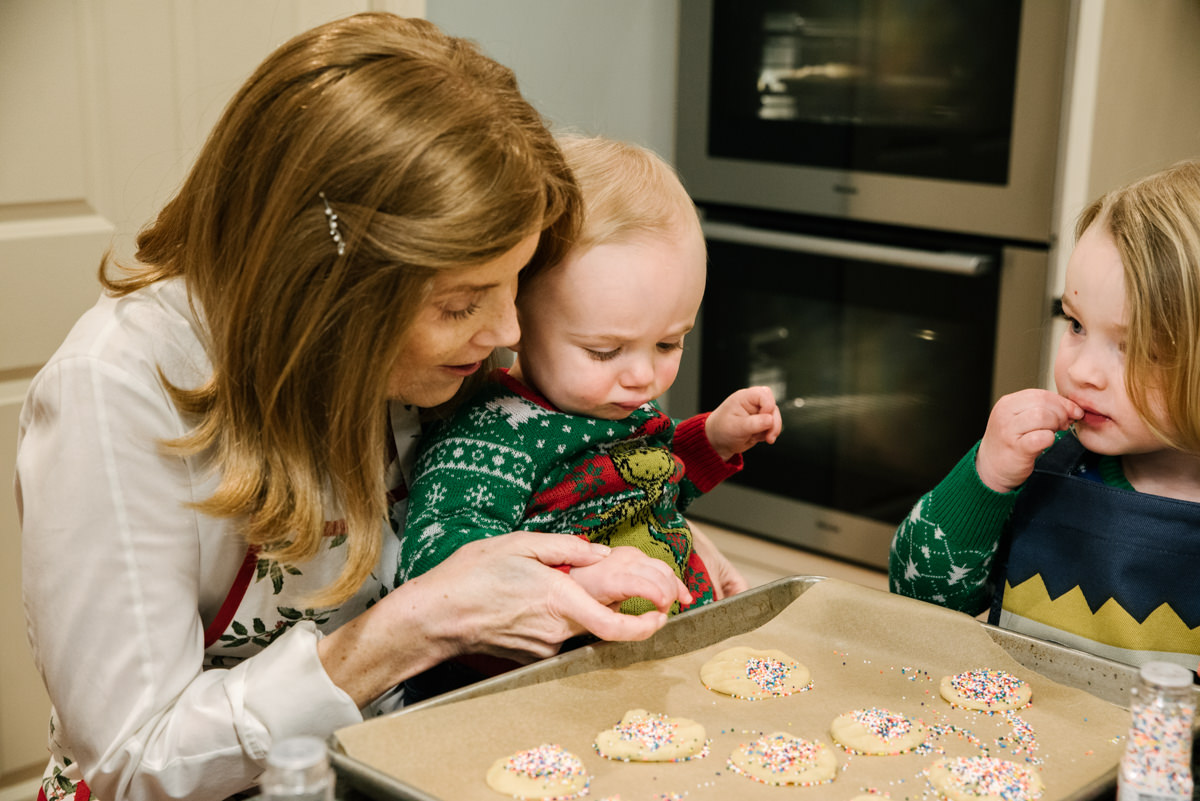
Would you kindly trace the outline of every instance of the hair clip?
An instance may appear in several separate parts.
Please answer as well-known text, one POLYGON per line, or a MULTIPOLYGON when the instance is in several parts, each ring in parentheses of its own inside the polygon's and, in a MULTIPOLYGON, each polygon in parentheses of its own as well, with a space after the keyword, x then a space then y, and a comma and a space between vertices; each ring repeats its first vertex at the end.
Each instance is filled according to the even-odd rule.
POLYGON ((338 216, 333 210, 326 197, 325 192, 319 192, 319 196, 322 200, 324 204, 330 234, 337 248, 337 252, 339 256, 344 254, 345 250, 345 242, 339 230, 338 222, 338 216))

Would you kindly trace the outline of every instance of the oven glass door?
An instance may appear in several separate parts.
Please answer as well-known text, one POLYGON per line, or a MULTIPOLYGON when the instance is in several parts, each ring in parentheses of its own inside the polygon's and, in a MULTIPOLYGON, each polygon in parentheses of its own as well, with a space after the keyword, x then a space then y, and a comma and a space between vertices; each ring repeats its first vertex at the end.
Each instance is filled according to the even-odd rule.
POLYGON ((933 487, 982 434, 990 408, 999 266, 999 254, 950 252, 831 239, 707 222, 710 268, 700 335, 700 409, 712 409, 739 386, 765 384, 772 388, 783 412, 783 434, 773 446, 760 445, 747 454, 745 470, 729 480, 764 491, 892 524, 900 522, 920 495, 933 487))
POLYGON ((709 118, 709 156, 1001 185, 1008 181, 1012 133, 1021 3, 1006 0, 715 0, 713 10, 709 118))

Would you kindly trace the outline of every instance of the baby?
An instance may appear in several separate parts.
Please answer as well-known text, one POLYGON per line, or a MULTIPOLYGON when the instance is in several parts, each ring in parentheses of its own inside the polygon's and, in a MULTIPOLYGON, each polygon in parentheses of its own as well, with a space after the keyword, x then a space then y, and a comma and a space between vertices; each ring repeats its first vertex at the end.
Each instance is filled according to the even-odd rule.
MULTIPOLYGON (((685 584, 695 606, 746 589, 745 581, 702 533, 691 528, 681 513, 692 500, 741 468, 741 454, 758 442, 774 442, 781 430, 780 413, 767 387, 738 390, 710 413, 676 423, 655 402, 675 380, 686 335, 693 327, 705 289, 706 249, 696 210, 672 168, 646 149, 601 138, 569 137, 560 142, 583 193, 584 229, 561 263, 523 280, 517 303, 522 334, 512 369, 499 371, 475 397, 424 437, 414 470, 401 570, 406 581, 432 568, 466 542, 518 529, 572 534, 615 547, 610 557, 570 574, 596 597, 603 597, 610 577, 622 569, 627 545, 657 558, 685 584)), ((621 611, 637 615, 656 609, 646 598, 631 598, 621 604, 621 611)))

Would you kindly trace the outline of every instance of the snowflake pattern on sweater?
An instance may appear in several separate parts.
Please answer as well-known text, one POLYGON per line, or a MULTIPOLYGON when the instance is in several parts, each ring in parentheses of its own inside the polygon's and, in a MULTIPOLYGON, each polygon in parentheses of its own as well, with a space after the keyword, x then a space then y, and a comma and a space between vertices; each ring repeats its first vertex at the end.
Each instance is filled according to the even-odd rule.
MULTIPOLYGON (((692 538, 682 512, 693 499, 741 468, 740 457, 724 463, 711 447, 704 432, 705 414, 677 425, 654 404, 645 405, 623 420, 605 420, 564 413, 503 371, 498 371, 472 400, 447 421, 433 425, 422 439, 413 474, 401 559, 401 576, 405 581, 426 572, 467 542, 519 530, 572 534, 613 546, 630 545, 669 564, 701 605, 714 598, 709 573, 692 548, 692 538)), ((644 599, 629 599, 621 610, 635 614, 653 607, 644 599)))
POLYGON ((992 569, 1002 536, 1020 491, 997 493, 982 483, 975 468, 978 441, 938 485, 920 498, 898 528, 890 547, 889 562, 890 591, 975 615, 987 609, 994 594, 992 569))

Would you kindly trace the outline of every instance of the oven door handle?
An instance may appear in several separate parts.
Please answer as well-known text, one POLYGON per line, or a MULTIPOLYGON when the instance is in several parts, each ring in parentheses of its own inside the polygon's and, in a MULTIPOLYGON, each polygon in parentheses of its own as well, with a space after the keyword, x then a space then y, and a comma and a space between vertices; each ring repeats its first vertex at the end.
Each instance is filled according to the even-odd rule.
POLYGON ((756 228, 736 224, 705 220, 702 224, 705 237, 716 240, 891 265, 971 276, 982 275, 990 269, 993 259, 986 255, 945 251, 932 251, 844 240, 756 228))

